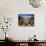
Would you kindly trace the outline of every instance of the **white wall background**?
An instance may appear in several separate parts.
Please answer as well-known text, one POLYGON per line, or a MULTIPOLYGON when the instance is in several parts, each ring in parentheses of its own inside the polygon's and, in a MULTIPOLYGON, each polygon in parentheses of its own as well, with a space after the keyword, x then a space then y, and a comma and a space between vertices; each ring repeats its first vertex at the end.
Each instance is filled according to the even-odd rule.
MULTIPOLYGON (((10 34, 10 37, 13 37, 14 39, 16 39, 16 40, 28 40, 29 39, 29 37, 31 37, 35 34, 37 35, 37 39, 39 39, 39 40, 46 40, 46 28, 45 28, 46 27, 45 24, 46 24, 45 22, 46 21, 45 18, 46 17, 46 6, 45 5, 43 5, 44 7, 34 8, 30 6, 30 4, 29 4, 29 0, 0 0, 0 21, 5 15, 6 17, 12 17, 13 19, 12 25, 10 31, 7 32, 10 34), (18 26, 18 14, 22 14, 22 13, 24 14, 25 13, 25 14, 29 14, 29 13, 32 14, 32 13, 35 14, 34 16, 35 16, 35 26, 34 27, 20 27, 18 26)), ((2 37, 4 33, 3 33, 3 31, 1 31, 1 29, 0 29, 0 39, 4 39, 4 37, 2 37), (3 33, 3 34, 2 33, 3 33)))

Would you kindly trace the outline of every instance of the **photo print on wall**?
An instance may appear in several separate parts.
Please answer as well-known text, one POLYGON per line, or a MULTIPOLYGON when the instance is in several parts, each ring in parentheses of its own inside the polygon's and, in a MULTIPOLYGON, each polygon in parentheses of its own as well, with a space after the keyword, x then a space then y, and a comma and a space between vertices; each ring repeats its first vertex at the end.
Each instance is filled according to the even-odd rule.
POLYGON ((18 25, 21 26, 34 26, 34 14, 18 14, 18 25))

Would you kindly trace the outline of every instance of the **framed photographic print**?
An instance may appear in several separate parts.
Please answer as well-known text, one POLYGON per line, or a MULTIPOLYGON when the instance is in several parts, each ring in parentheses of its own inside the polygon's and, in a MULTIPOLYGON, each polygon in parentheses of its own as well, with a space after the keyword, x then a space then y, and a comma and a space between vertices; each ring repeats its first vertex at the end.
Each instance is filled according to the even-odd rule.
POLYGON ((34 26, 34 14, 18 14, 18 25, 21 26, 34 26))

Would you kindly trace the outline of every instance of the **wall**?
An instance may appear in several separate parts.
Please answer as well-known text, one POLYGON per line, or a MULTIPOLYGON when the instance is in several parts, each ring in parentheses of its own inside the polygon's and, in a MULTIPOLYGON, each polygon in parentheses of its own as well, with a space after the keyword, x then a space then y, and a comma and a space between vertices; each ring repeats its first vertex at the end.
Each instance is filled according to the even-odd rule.
MULTIPOLYGON (((32 37, 35 33, 37 35, 37 39, 42 40, 46 40, 45 35, 46 34, 45 31, 45 17, 46 13, 44 12, 46 12, 46 8, 45 5, 41 5, 44 6, 44 7, 35 8, 31 7, 28 0, 0 0, 0 19, 4 17, 4 16, 8 17, 12 17, 13 19, 12 25, 10 31, 8 31, 8 35, 9 33, 11 38, 12 37, 17 40, 26 40, 30 38, 28 37, 32 37), (30 14, 28 13, 32 14, 32 13, 36 15, 34 15, 35 17, 35 26, 33 27, 19 27, 18 24, 18 14, 22 14, 21 13, 25 14, 24 13, 30 14)), ((0 35, 2 35, 2 33, 5 34, 1 31, 0 30, 0 35)), ((0 39, 4 38, 3 39, 5 38, 1 36, 0 36, 0 39)))

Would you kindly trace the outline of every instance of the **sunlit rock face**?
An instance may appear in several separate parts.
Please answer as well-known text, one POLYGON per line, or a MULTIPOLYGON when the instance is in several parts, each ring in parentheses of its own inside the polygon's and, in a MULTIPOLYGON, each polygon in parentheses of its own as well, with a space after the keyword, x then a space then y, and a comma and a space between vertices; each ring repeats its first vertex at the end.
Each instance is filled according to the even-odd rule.
POLYGON ((32 7, 37 8, 41 5, 42 1, 41 3, 41 0, 29 0, 30 5, 32 5, 32 7))

